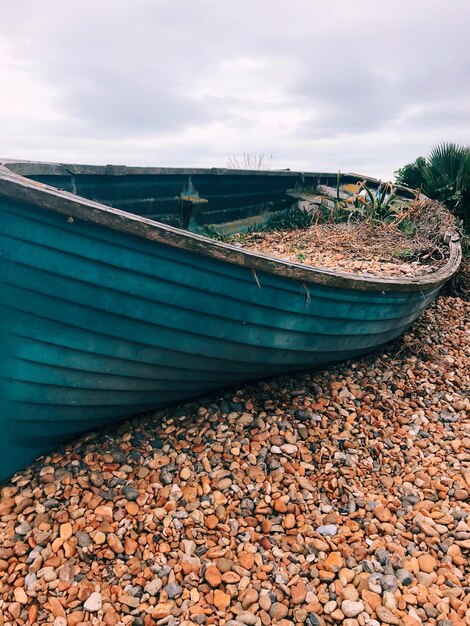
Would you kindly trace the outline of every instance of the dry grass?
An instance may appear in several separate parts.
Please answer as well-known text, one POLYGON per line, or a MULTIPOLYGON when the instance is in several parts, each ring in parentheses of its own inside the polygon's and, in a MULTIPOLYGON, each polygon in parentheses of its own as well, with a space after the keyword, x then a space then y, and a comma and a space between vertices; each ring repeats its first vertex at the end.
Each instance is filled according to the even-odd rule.
POLYGON ((267 254, 293 262, 342 271, 364 274, 381 274, 391 276, 415 276, 436 270, 447 261, 448 249, 443 236, 449 232, 455 232, 455 221, 452 215, 438 203, 427 200, 420 200, 409 203, 393 222, 366 221, 341 223, 318 223, 308 228, 298 228, 294 230, 281 230, 268 229, 246 235, 235 235, 232 239, 232 243, 237 243, 250 250, 267 254), (402 230, 405 219, 412 227, 413 234, 407 234, 402 230))
POLYGON ((227 160, 227 169, 246 170, 270 170, 273 162, 273 155, 266 156, 265 154, 255 154, 243 153, 242 157, 230 156, 227 160))

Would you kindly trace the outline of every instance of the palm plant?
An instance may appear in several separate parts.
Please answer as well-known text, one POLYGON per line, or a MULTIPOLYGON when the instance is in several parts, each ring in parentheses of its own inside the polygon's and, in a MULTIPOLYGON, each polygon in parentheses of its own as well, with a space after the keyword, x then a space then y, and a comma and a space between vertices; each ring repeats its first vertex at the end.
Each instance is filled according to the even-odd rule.
POLYGON ((395 172, 398 185, 399 184, 404 185, 413 189, 421 189, 424 181, 424 171, 426 167, 426 160, 424 157, 420 156, 412 163, 407 164, 395 172))
POLYGON ((427 160, 427 166, 424 170, 424 180, 423 191, 430 197, 442 201, 457 217, 462 219, 466 228, 470 228, 470 147, 457 145, 452 143, 444 143, 433 148, 427 160))
POLYGON ((470 230, 470 147, 451 143, 443 143, 434 147, 427 158, 419 157, 414 163, 406 165, 397 171, 397 182, 413 188, 419 188, 430 198, 438 200, 447 206, 462 223, 464 230, 470 230))

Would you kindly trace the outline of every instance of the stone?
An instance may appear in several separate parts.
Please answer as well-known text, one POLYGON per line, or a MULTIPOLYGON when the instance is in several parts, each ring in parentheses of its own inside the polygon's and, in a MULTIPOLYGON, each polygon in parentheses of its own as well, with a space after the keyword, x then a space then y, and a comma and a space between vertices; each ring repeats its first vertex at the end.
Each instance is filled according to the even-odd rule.
POLYGON ((304 603, 307 593, 307 587, 302 581, 290 587, 291 596, 291 600, 294 605, 298 605, 304 603))
POLYGON ((324 605, 323 610, 325 614, 330 615, 334 613, 338 607, 337 602, 334 600, 330 600, 324 605))
POLYGON ((395 591, 398 587, 398 580, 396 576, 392 574, 388 574, 386 575, 385 575, 380 578, 380 582, 381 588, 385 591, 395 591))
POLYGON ((382 602, 381 597, 379 594, 369 590, 370 589, 363 589, 361 594, 363 601, 371 607, 372 611, 376 611, 377 607, 381 605, 382 602))
POLYGON ((124 594, 120 596, 119 595, 118 601, 122 604, 134 609, 138 607, 140 604, 140 599, 137 597, 132 596, 128 594, 124 594))
POLYGON ((65 611, 63 606, 58 598, 54 597, 49 597, 48 601, 50 606, 51 611, 55 618, 56 617, 65 617, 65 611))
POLYGON ((100 519, 104 521, 112 521, 113 515, 113 510, 111 506, 104 505, 100 505, 96 507, 94 511, 96 516, 100 519))
POLYGON ((364 609, 364 605, 362 601, 357 601, 357 602, 349 600, 343 600, 341 604, 341 610, 345 616, 351 618, 355 617, 361 613, 364 609))
POLYGON ((326 559, 324 563, 324 567, 329 571, 337 573, 344 565, 344 560, 339 552, 331 552, 326 559))
POLYGON ((30 595, 35 593, 38 582, 37 576, 35 573, 31 573, 26 575, 24 582, 24 589, 27 594, 30 595))
POLYGON ((20 587, 16 587, 14 590, 14 595, 15 601, 20 603, 21 604, 27 604, 28 602, 28 597, 24 589, 20 587))
POLYGON ((221 557, 216 560, 216 565, 218 570, 222 573, 228 572, 228 571, 232 570, 235 564, 233 560, 227 558, 221 557))
POLYGON ((191 476, 191 472, 190 468, 186 466, 187 467, 183 467, 180 472, 180 476, 181 480, 185 481, 189 479, 191 476))
POLYGON ((284 527, 288 530, 292 529, 296 526, 296 522, 295 517, 293 514, 287 514, 284 518, 283 523, 284 527))
POLYGON ((392 611, 397 607, 397 602, 394 595, 391 591, 384 591, 382 598, 382 603, 384 607, 392 611))
POLYGON ((218 611, 225 612, 230 604, 231 600, 231 596, 221 590, 217 589, 214 592, 214 597, 213 602, 215 606, 218 611))
POLYGON ((298 449, 296 445, 290 444, 283 444, 281 447, 282 452, 290 456, 295 455, 298 449))
POLYGON ((126 537, 125 539, 124 546, 124 553, 129 556, 135 554, 138 548, 138 544, 135 540, 130 537, 126 537))
POLYGON ((336 525, 332 524, 328 524, 326 525, 322 525, 316 528, 316 530, 320 535, 325 536, 334 536, 337 534, 338 530, 336 525))
POLYGON ((175 583, 168 583, 164 588, 169 598, 172 599, 178 598, 182 593, 182 587, 179 585, 175 583))
POLYGON ((247 609, 258 601, 258 597, 259 597, 258 591, 252 588, 248 588, 243 594, 241 599, 242 601, 242 608, 246 610, 247 609))
POLYGON ((395 625, 399 625, 400 621, 398 617, 393 614, 390 610, 382 606, 378 606, 376 610, 377 616, 381 623, 395 625))
POLYGON ((92 544, 93 542, 88 533, 87 533, 83 531, 77 531, 76 534, 77 541, 79 546, 82 547, 86 547, 92 544))
POLYGON ((67 523, 61 524, 59 533, 62 540, 66 541, 71 538, 73 533, 72 524, 68 522, 67 523))
POLYGON ((107 537, 107 541, 109 546, 113 551, 116 554, 120 554, 124 553, 124 547, 120 539, 113 533, 109 533, 107 537))
POLYGON ((415 618, 410 615, 406 615, 401 618, 401 624, 403 624, 403 626, 420 626, 422 625, 422 621, 415 618))
POLYGON ((161 590, 162 586, 162 582, 159 578, 155 578, 145 584, 144 591, 147 593, 152 596, 154 596, 161 590))
POLYGON ((264 518, 261 524, 261 529, 263 533, 267 534, 271 533, 272 528, 272 524, 270 520, 264 518))
POLYGON ((259 604, 262 610, 269 612, 270 608, 271 608, 272 602, 269 592, 265 591, 262 591, 259 597, 259 604))
POLYGON ((136 501, 139 495, 139 492, 134 486, 130 485, 124 485, 122 489, 122 493, 125 498, 129 501, 136 501))
POLYGON ((386 507, 382 506, 379 506, 374 509, 374 514, 377 519, 381 522, 388 522, 391 520, 392 516, 391 512, 386 507))
POLYGON ((273 507, 275 511, 281 513, 285 513, 287 510, 287 505, 285 501, 280 499, 276 499, 273 504, 273 507))
POLYGON ((347 600, 355 602, 359 601, 359 592, 355 586, 351 584, 348 584, 342 589, 341 594, 343 600, 347 600))
POLYGON ((205 571, 204 576, 205 580, 213 587, 220 585, 222 581, 222 577, 218 569, 214 566, 208 566, 205 571))
POLYGON ((240 613, 238 613, 237 618, 238 621, 248 626, 255 626, 258 622, 258 618, 254 614, 249 611, 243 611, 240 613))
POLYGON ((433 572, 437 565, 437 562, 435 558, 429 554, 423 554, 418 557, 418 565, 421 572, 429 573, 433 572))
POLYGON ((161 602, 154 606, 151 612, 152 617, 157 620, 163 619, 168 617, 171 615, 174 608, 174 605, 172 601, 166 602, 161 602))
POLYGON ((219 520, 217 516, 215 515, 209 515, 205 520, 205 526, 209 529, 215 529, 219 524, 219 520))
POLYGON ((238 561, 241 567, 250 570, 253 568, 254 564, 254 555, 250 553, 242 551, 238 555, 238 561))
POLYGON ((133 516, 137 515, 139 511, 139 507, 135 501, 128 501, 125 506, 126 512, 133 516))
POLYGON ((408 570, 401 568, 396 571, 396 576, 399 581, 403 586, 407 586, 411 584, 413 581, 413 576, 408 570))
POLYGON ((269 614, 271 618, 278 621, 286 617, 288 613, 288 609, 287 606, 279 602, 274 602, 269 610, 269 614))
POLYGON ((423 520, 418 520, 416 524, 417 526, 426 536, 431 537, 439 537, 440 535, 437 529, 429 523, 423 520))
POLYGON ((200 558, 186 555, 182 558, 181 563, 182 569, 184 574, 186 575, 192 572, 197 573, 200 569, 201 563, 200 558))
POLYGON ((102 606, 102 596, 100 592, 93 592, 84 603, 84 610, 91 612, 96 612, 100 610, 102 606))

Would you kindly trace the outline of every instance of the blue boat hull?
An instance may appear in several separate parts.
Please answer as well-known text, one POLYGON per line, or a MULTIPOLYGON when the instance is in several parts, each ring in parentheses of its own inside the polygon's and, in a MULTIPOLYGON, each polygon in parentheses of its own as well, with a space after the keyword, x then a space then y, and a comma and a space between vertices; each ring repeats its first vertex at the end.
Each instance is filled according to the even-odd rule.
POLYGON ((69 221, 61 214, 43 210, 14 199, 0 197, 0 345, 2 357, 0 369, 0 476, 1 480, 78 433, 241 381, 327 364, 366 353, 402 334, 436 296, 440 286, 421 291, 372 291, 342 288, 296 280, 242 266, 80 220, 69 221))

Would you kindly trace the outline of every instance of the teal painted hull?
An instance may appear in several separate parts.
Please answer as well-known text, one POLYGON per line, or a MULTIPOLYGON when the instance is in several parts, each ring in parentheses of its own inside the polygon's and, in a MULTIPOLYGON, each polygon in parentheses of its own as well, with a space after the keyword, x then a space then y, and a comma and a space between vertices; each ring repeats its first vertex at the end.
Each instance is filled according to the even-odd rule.
POLYGON ((56 445, 88 430, 234 383, 288 371, 320 366, 368 352, 400 335, 436 297, 440 284, 421 290, 370 290, 324 285, 265 272, 77 219, 73 219, 0 194, 0 345, 2 357, 0 369, 0 479, 4 479, 56 445))

